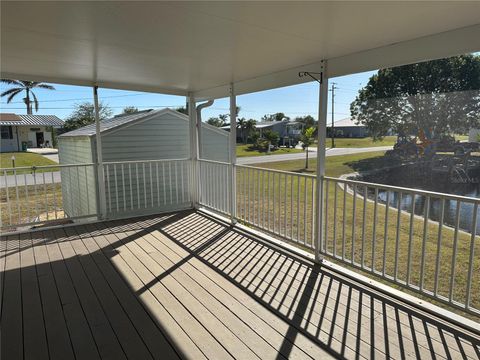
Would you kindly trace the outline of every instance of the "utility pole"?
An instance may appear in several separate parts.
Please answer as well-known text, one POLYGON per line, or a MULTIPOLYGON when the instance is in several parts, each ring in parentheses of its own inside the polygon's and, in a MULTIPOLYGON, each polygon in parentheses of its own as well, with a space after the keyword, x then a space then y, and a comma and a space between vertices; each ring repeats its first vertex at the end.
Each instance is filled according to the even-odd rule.
POLYGON ((335 82, 332 82, 331 90, 330 90, 332 94, 331 99, 332 99, 331 108, 331 136, 332 148, 336 147, 335 146, 335 138, 334 119, 334 105, 335 89, 337 89, 336 84, 335 82))

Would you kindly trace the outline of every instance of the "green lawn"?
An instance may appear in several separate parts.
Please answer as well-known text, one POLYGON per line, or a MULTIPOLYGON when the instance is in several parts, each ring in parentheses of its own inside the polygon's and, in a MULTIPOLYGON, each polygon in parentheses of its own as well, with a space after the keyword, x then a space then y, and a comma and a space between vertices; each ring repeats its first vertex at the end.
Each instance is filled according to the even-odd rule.
MULTIPOLYGON (((335 138, 335 147, 340 148, 356 148, 369 147, 388 146, 392 146, 395 144, 397 137, 395 136, 385 136, 382 140, 378 141, 373 141, 372 137, 362 138, 335 138)), ((327 138, 326 143, 327 147, 331 147, 332 142, 331 138, 327 138)), ((317 147, 316 143, 313 147, 317 147)))
MULTIPOLYGON (((9 152, 5 153, 0 153, 0 168, 12 168, 12 161, 11 159, 14 154, 15 157, 15 167, 23 167, 57 165, 57 163, 40 155, 34 153, 22 152, 9 152)), ((21 170, 16 173, 23 173, 21 170)), ((47 170, 52 172, 52 169, 47 170)))
MULTIPOLYGON (((341 255, 343 248, 347 260, 352 259, 358 264, 362 262, 361 253, 364 248, 364 264, 368 267, 374 264, 376 271, 382 271, 391 276, 395 276, 395 254, 398 247, 397 278, 404 281, 407 275, 408 251, 411 243, 411 282, 419 286, 422 260, 421 254, 424 232, 424 222, 422 218, 411 218, 407 212, 399 212, 392 206, 388 211, 389 222, 385 224, 386 207, 382 204, 378 205, 376 218, 374 212, 374 204, 345 192, 339 187, 330 182, 326 197, 328 205, 326 227, 326 244, 328 251, 341 255), (413 226, 412 236, 410 242, 410 220, 413 226), (386 254, 384 262, 383 255, 384 247, 386 254), (352 212, 354 201, 356 210, 352 212), (372 257, 373 243, 375 246, 372 257)), ((238 173, 237 178, 238 187, 237 192, 238 214, 249 214, 251 221, 262 224, 263 218, 276 219, 276 229, 285 229, 287 234, 280 234, 280 238, 289 237, 292 233, 300 239, 306 238, 308 243, 313 237, 313 200, 312 181, 276 173, 274 181, 272 174, 268 177, 258 171, 250 175, 248 185, 244 183, 245 173, 238 173), (249 191, 251 199, 248 205, 245 200, 249 191), (275 205, 275 212, 271 211, 275 205)), ((434 290, 434 277, 437 253, 440 261, 438 293, 447 297, 452 263, 454 231, 446 226, 440 227, 438 223, 428 222, 425 246, 424 288, 428 290, 434 290), (438 236, 441 230, 441 248, 438 252, 438 236)), ((365 171, 392 165, 390 160, 385 159, 382 152, 374 152, 351 155, 326 157, 326 172, 328 176, 338 177, 343 174, 361 170, 365 171)), ((460 302, 465 298, 470 249, 470 234, 459 232, 458 237, 455 271, 455 289, 452 297, 460 302)), ((474 260, 471 305, 480 310, 480 257, 476 256, 474 260)), ((258 167, 303 173, 304 160, 257 164, 258 167)), ((475 254, 480 253, 480 240, 478 236, 475 243, 475 254)), ((311 160, 309 173, 313 174, 317 161, 311 160)), ((429 301, 445 308, 445 305, 425 297, 429 301)), ((457 309, 450 309, 472 318, 473 317, 457 309)), ((364 188, 357 187, 358 194, 363 194, 364 188)), ((388 285, 400 288, 388 281, 383 281, 388 285)), ((372 276, 368 271, 362 271, 365 275, 372 276)))
POLYGON ((269 153, 265 152, 267 151, 261 151, 263 152, 250 148, 253 146, 250 144, 246 145, 237 145, 236 156, 239 157, 259 156, 266 155, 282 154, 303 152, 303 150, 299 149, 282 148, 272 151, 269 153))

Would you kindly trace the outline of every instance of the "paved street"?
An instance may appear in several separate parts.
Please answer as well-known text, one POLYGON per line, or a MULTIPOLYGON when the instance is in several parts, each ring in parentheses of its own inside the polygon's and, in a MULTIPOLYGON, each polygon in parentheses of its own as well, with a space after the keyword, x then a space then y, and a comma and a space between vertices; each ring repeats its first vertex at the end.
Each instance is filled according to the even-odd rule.
MULTIPOLYGON (((294 160, 305 159, 305 153, 293 153, 291 154, 267 155, 262 156, 246 157, 242 157, 237 159, 237 164, 251 164, 273 162, 294 160)), ((353 148, 327 148, 326 156, 346 155, 367 152, 382 151, 391 150, 393 146, 381 146, 377 147, 353 148)), ((309 158, 315 158, 317 154, 316 152, 316 148, 309 148, 309 158)))

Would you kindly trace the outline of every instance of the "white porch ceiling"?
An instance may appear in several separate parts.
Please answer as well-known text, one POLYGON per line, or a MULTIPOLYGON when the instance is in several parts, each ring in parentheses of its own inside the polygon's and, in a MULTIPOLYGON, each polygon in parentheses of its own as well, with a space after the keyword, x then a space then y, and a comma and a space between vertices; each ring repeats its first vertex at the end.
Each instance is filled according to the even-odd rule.
POLYGON ((297 77, 298 70, 319 71, 321 59, 329 59, 329 76, 337 76, 384 67, 480 50, 480 2, 405 2, 298 2, 121 2, 107 1, 87 2, 1 1, 1 67, 2 77, 48 81, 52 82, 158 92, 185 95, 189 92, 195 92, 199 98, 228 96, 228 83, 234 82, 238 93, 245 93, 298 83, 306 80, 297 77))

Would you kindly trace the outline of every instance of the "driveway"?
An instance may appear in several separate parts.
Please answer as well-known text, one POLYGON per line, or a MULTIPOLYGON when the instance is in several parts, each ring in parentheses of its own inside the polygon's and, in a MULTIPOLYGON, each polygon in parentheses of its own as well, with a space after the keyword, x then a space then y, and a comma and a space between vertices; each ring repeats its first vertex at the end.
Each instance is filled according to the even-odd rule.
POLYGON ((45 175, 45 184, 57 183, 61 183, 61 176, 59 171, 52 172, 44 173, 39 172, 34 174, 28 173, 30 174, 17 174, 17 182, 15 183, 15 175, 0 176, 0 187, 3 188, 6 186, 9 187, 15 186, 16 183, 19 186, 30 185, 34 185, 35 183, 38 185, 43 185, 44 181, 43 180, 43 176, 45 175))
MULTIPOLYGON (((245 157, 237 158, 237 163, 242 165, 251 164, 273 162, 296 160, 305 159, 305 153, 293 153, 291 154, 267 155, 261 156, 245 157)), ((377 147, 351 148, 327 148, 326 152, 326 156, 330 156, 345 155, 361 153, 367 152, 384 151, 391 150, 393 146, 381 146, 377 147)), ((309 157, 314 159, 317 155, 317 152, 316 148, 309 148, 309 157)))

